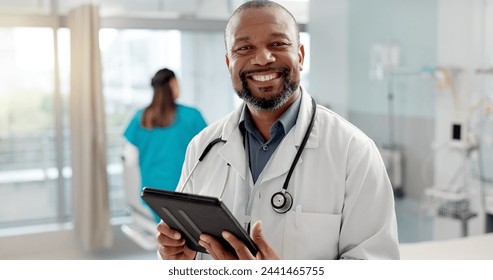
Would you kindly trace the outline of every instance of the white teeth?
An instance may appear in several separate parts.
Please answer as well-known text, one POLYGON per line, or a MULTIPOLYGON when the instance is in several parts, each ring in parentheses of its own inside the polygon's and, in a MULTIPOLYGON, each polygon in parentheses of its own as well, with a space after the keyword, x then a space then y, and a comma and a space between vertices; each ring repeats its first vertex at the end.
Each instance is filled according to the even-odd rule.
POLYGON ((253 74, 252 79, 256 81, 260 81, 262 82, 271 80, 276 78, 277 76, 276 72, 271 74, 265 75, 254 75, 253 74))

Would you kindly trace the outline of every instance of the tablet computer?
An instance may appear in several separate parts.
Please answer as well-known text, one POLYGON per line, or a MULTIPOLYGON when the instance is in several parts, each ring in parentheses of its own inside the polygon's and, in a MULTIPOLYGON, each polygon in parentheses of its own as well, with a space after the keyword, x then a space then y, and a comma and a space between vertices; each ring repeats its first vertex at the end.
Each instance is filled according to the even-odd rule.
POLYGON ((142 192, 141 196, 144 200, 161 219, 172 228, 179 231, 190 249, 203 253, 207 253, 203 247, 198 244, 199 236, 203 233, 211 235, 221 243, 223 247, 236 256, 235 250, 232 247, 221 235, 222 231, 227 231, 233 234, 245 244, 249 249, 254 257, 258 251, 257 247, 243 228, 226 207, 221 200, 215 197, 206 196, 169 191, 145 187, 142 192))

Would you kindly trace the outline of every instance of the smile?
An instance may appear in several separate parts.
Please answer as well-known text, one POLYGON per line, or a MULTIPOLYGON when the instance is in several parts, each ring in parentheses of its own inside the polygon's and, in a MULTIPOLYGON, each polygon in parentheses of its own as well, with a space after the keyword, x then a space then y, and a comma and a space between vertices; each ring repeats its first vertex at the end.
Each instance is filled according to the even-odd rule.
POLYGON ((269 74, 262 74, 264 75, 257 74, 249 77, 255 81, 263 82, 272 80, 277 78, 280 77, 281 73, 271 73, 269 74))

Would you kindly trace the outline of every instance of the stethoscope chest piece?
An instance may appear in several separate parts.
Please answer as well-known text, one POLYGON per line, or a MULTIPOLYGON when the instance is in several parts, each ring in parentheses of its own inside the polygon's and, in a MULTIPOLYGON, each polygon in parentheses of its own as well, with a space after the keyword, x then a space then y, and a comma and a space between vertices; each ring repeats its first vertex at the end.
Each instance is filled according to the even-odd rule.
POLYGON ((282 214, 288 212, 291 208, 293 204, 293 199, 290 193, 286 191, 281 191, 274 194, 271 199, 271 203, 273 208, 275 212, 282 214))

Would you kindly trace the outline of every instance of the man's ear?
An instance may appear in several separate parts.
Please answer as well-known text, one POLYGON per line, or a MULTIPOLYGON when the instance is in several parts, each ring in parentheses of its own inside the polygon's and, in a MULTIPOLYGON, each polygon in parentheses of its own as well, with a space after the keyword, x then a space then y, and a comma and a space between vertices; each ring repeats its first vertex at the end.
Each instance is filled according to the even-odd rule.
POLYGON ((302 44, 300 44, 298 52, 299 62, 300 67, 300 71, 304 70, 303 69, 304 57, 305 56, 304 45, 302 44))
POLYGON ((226 66, 227 64, 228 70, 229 68, 229 57, 227 53, 225 55, 226 66))

